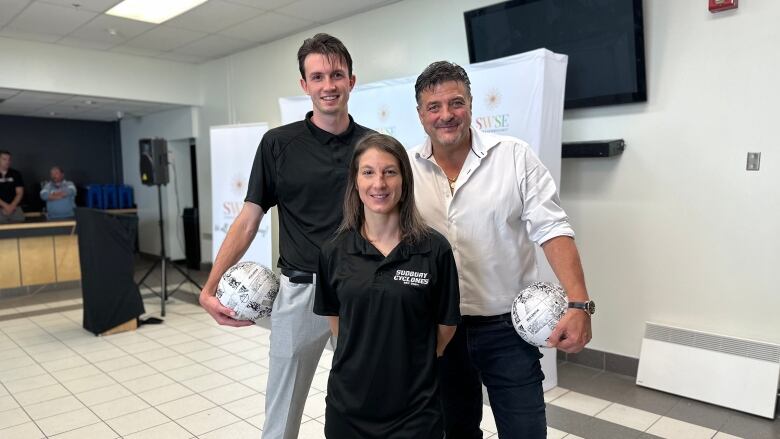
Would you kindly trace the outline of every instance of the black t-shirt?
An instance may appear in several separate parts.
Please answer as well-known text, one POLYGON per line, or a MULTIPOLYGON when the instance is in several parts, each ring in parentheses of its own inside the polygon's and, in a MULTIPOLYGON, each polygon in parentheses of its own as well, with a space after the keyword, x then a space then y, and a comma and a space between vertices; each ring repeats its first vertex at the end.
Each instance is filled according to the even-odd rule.
POLYGON ((7 203, 11 203, 16 195, 16 187, 23 187, 24 185, 21 173, 10 167, 5 174, 0 173, 0 199, 7 203))
POLYGON ((436 342, 438 324, 456 325, 460 322, 458 277, 452 250, 444 237, 431 229, 427 238, 416 244, 400 243, 386 258, 357 232, 346 232, 324 245, 320 256, 314 310, 316 314, 339 317, 339 334, 328 384, 325 431, 327 437, 342 439, 393 438, 440 439, 443 434, 437 379, 436 342))
POLYGON ((332 134, 317 127, 310 120, 313 113, 309 112, 304 120, 272 129, 263 136, 254 160, 245 201, 257 204, 266 212, 272 207, 278 205, 279 219, 279 267, 314 272, 317 267, 317 258, 322 242, 331 238, 342 219, 343 201, 349 163, 355 144, 371 130, 355 123, 351 117, 348 129, 339 135, 332 134))

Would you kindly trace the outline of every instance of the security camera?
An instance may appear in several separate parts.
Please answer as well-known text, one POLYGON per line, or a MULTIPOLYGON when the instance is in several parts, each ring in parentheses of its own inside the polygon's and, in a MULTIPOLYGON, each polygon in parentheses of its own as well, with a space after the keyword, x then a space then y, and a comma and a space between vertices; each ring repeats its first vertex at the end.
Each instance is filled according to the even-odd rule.
POLYGON ((121 120, 123 118, 124 114, 122 111, 118 111, 117 110, 116 115, 117 120, 121 120))

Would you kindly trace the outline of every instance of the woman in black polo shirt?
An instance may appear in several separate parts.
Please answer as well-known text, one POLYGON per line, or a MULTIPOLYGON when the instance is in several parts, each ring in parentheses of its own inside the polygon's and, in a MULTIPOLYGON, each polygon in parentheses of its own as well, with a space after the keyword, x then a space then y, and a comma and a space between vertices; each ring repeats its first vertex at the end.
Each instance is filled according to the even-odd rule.
POLYGON ((366 438, 442 439, 443 433, 437 379, 437 358, 451 338, 460 319, 457 270, 450 245, 444 237, 424 225, 415 207, 412 172, 406 151, 398 141, 388 135, 370 134, 357 143, 351 162, 344 203, 344 218, 334 240, 323 246, 319 262, 314 312, 328 317, 332 332, 338 339, 328 384, 325 425, 325 437, 337 439, 366 438))

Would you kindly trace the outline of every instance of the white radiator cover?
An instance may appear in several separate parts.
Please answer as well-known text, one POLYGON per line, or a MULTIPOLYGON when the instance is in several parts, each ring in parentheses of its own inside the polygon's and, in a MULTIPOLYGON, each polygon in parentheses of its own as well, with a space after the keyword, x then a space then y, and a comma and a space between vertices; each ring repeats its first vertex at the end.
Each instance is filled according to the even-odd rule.
POLYGON ((643 386, 772 419, 774 418, 780 372, 780 345, 647 322, 642 344, 636 383, 643 386))

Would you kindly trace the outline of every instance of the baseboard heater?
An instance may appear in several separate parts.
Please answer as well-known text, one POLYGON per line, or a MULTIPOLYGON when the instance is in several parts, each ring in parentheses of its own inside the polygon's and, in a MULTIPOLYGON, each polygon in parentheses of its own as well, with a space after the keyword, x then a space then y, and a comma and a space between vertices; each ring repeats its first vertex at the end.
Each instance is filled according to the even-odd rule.
POLYGON ((642 343, 636 382, 639 385, 772 419, 774 419, 780 375, 780 345, 647 322, 642 343))

